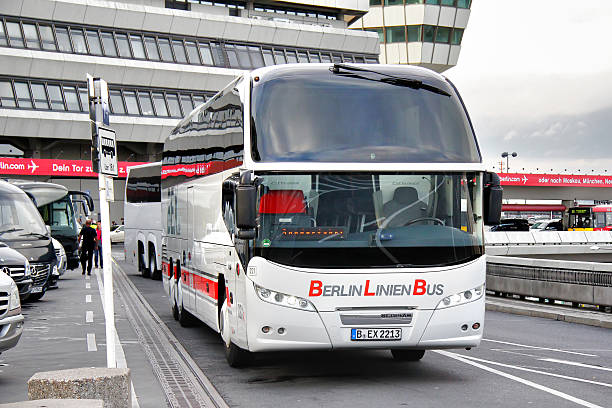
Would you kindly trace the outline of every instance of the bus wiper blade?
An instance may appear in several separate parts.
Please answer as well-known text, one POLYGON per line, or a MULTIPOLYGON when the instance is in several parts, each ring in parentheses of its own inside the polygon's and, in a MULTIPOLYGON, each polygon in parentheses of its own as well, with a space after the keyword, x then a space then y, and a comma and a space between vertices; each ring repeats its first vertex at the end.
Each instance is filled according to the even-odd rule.
POLYGON ((12 227, 14 228, 10 228, 5 230, 0 231, 0 234, 12 232, 23 230, 23 228, 18 228, 12 227))
POLYGON ((32 232, 28 232, 20 235, 27 236, 35 236, 41 238, 47 238, 48 236, 44 234, 32 232))
MULTIPOLYGON (((341 74, 341 70, 352 72, 362 72, 376 74, 384 77, 380 81, 388 84, 408 87, 414 89, 422 89, 445 96, 451 96, 448 92, 432 85, 426 84, 419 80, 401 77, 384 73, 369 69, 336 63, 329 70, 335 74, 341 74)), ((359 75, 354 74, 350 77, 366 79, 370 79, 359 75)))

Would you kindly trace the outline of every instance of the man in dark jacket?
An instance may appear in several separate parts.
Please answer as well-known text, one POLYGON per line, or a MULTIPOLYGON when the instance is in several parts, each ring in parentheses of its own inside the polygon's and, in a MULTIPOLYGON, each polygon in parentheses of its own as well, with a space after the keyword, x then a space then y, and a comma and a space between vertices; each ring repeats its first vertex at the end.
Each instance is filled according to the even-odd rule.
POLYGON ((91 227, 92 219, 87 219, 85 224, 82 228, 79 234, 79 243, 82 239, 81 252, 80 259, 83 272, 82 273, 84 276, 86 269, 88 275, 91 275, 92 265, 93 252, 96 247, 97 243, 97 234, 95 230, 91 227))

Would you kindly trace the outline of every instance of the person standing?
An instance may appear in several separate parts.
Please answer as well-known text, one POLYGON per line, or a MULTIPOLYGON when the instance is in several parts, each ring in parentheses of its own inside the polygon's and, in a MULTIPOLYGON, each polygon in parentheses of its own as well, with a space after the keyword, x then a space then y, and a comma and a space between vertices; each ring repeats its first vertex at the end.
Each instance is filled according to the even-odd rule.
POLYGON ((95 230, 91 227, 92 219, 87 219, 84 225, 79 233, 79 243, 81 243, 81 253, 80 258, 82 269, 83 276, 87 270, 87 275, 91 275, 92 263, 93 252, 96 246, 97 242, 97 235, 95 230))
POLYGON ((103 267, 102 242, 102 235, 101 237, 102 229, 101 221, 98 221, 96 230, 97 238, 97 245, 95 249, 94 250, 95 268, 98 268, 98 264, 102 269, 103 267))

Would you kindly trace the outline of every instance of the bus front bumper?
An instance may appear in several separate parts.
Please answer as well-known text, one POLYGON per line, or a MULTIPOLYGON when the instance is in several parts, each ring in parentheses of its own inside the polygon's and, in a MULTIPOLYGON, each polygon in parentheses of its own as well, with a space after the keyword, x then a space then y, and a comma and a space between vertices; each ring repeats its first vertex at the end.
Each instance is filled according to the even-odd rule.
MULTIPOLYGON (((480 344, 483 332, 485 296, 472 302, 448 308, 432 310, 420 310, 416 309, 411 311, 412 318, 410 324, 375 324, 365 325, 343 324, 341 311, 326 312, 306 311, 270 304, 259 299, 253 291, 249 299, 247 326, 248 348, 252 352, 290 350, 363 349, 388 349, 395 348, 418 349, 438 349, 475 347, 480 344), (401 329, 401 339, 388 341, 384 340, 372 340, 356 341, 351 339, 351 330, 360 328, 384 328, 401 329)), ((375 311, 379 315, 390 314, 397 311, 392 308, 386 310, 382 308, 375 311)), ((364 313, 372 316, 372 312, 364 313)))

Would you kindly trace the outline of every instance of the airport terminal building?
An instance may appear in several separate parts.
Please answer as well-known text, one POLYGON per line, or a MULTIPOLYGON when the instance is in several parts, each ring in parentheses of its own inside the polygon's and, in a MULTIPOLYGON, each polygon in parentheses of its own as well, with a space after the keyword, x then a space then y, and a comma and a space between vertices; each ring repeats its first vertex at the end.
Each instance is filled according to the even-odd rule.
MULTIPOLYGON (((139 163, 160 160, 162 142, 178 120, 223 87, 243 71, 274 64, 331 62, 374 63, 380 62, 395 63, 416 63, 441 71, 455 64, 459 46, 428 41, 427 27, 422 29, 421 60, 413 59, 414 40, 404 44, 411 58, 392 58, 397 46, 388 27, 382 37, 372 30, 378 23, 367 15, 383 16, 403 10, 403 30, 410 33, 411 25, 404 18, 410 13, 422 13, 422 24, 434 24, 433 12, 441 24, 451 24, 446 15, 454 14, 449 36, 453 35, 453 27, 465 27, 470 6, 456 0, 450 5, 444 0, 417 0, 415 5, 411 0, 400 0, 400 5, 372 5, 372 0, 303 0, 299 1, 179 0, 22 0, 0 2, 0 175, 58 182, 74 190, 88 191, 97 198, 97 182, 87 170, 90 153, 90 132, 87 102, 86 73, 103 78, 109 83, 110 126, 116 131, 119 161, 139 163), (445 65, 436 56, 448 47, 445 65)), ((117 221, 122 217, 124 181, 115 182, 115 202, 111 204, 111 219, 117 221)))

